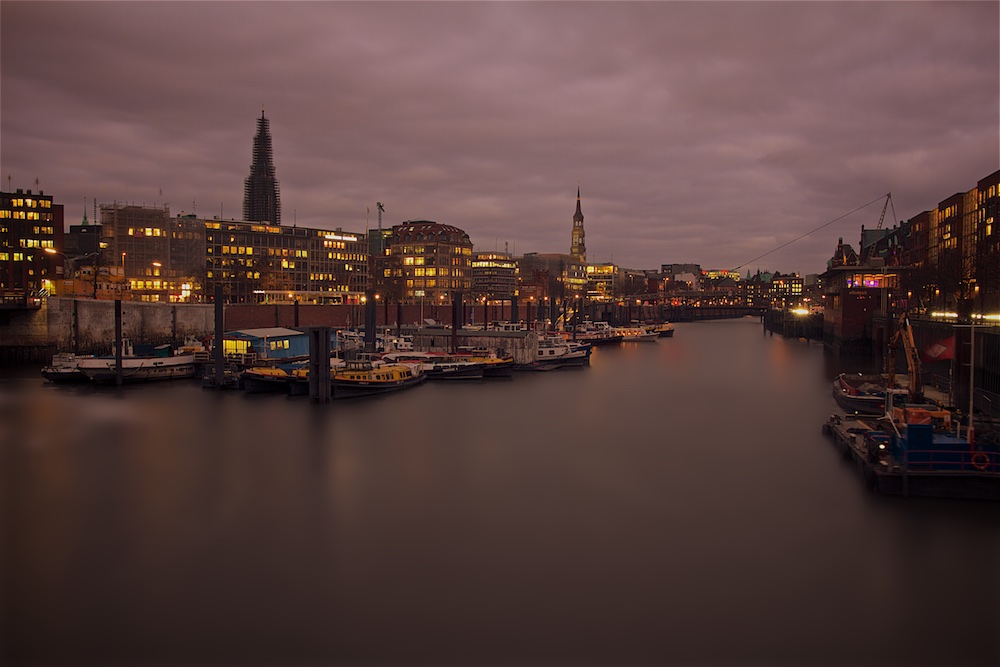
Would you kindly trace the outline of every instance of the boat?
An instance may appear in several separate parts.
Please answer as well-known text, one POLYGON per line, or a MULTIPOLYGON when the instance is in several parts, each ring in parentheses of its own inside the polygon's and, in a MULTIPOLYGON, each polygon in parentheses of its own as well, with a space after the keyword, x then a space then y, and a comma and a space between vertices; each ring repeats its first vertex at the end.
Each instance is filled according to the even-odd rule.
POLYGON ((844 456, 853 460, 861 471, 869 487, 882 493, 896 495, 1000 500, 1000 443, 996 440, 975 442, 972 422, 963 438, 960 424, 953 422, 952 412, 926 399, 921 377, 921 365, 908 319, 905 313, 900 316, 899 328, 890 341, 882 416, 858 415, 849 416, 832 415, 823 426, 824 433, 830 434, 844 456), (900 345, 906 354, 909 382, 905 389, 896 389, 894 350, 900 345))
POLYGON ((894 400, 903 398, 899 393, 888 392, 884 400, 888 408, 884 416, 854 415, 832 415, 823 427, 844 457, 853 461, 861 473, 868 487, 883 494, 892 495, 1000 500, 1000 442, 977 442, 966 435, 962 436, 949 411, 932 404, 894 404, 894 400))
POLYGON ((55 383, 72 383, 89 382, 89 378, 79 367, 79 361, 87 359, 93 359, 95 355, 78 355, 71 353, 59 353, 54 355, 51 363, 41 369, 41 374, 47 381, 55 383))
POLYGON ((240 381, 246 394, 271 393, 291 393, 290 384, 294 371, 302 366, 299 364, 285 364, 287 365, 263 366, 256 366, 245 369, 240 375, 240 381))
POLYGON ((588 343, 594 346, 613 345, 620 343, 623 339, 623 335, 615 330, 608 322, 602 321, 586 321, 576 326, 576 340, 588 343))
POLYGON ((659 337, 673 337, 674 333, 674 327, 672 323, 668 322, 665 322, 657 324, 653 327, 659 337))
POLYGON ((338 369, 331 381, 332 394, 334 399, 356 398, 394 392, 422 384, 427 378, 419 369, 403 364, 378 364, 367 360, 347 361, 343 368, 338 369))
POLYGON ((847 413, 870 415, 881 415, 885 413, 885 398, 887 386, 887 377, 882 375, 848 374, 841 372, 833 382, 832 387, 832 394, 839 406, 847 413))
POLYGON ((591 349, 590 344, 579 340, 573 344, 558 333, 550 332, 539 334, 538 343, 535 363, 549 367, 565 367, 574 366, 579 367, 588 363, 591 349))
POLYGON ((402 364, 415 368, 425 375, 427 380, 475 380, 484 378, 484 368, 482 364, 467 358, 460 358, 451 354, 419 351, 410 352, 395 352, 383 354, 381 358, 383 362, 402 364))
POLYGON ((208 366, 202 374, 202 387, 212 389, 238 389, 242 388, 242 380, 241 373, 234 365, 227 364, 223 369, 221 378, 217 377, 214 367, 208 366))
POLYGON ((882 415, 886 413, 886 397, 892 395, 899 396, 895 400, 897 404, 904 400, 914 404, 934 403, 934 408, 939 407, 940 401, 933 400, 928 397, 922 382, 922 365, 913 338, 912 329, 904 311, 899 320, 897 330, 888 344, 887 351, 886 374, 851 374, 841 373, 833 382, 832 393, 839 406, 847 413, 870 415, 882 415), (896 373, 895 350, 901 346, 906 357, 908 377, 897 382, 896 373))
POLYGON ((459 347, 455 358, 468 360, 482 365, 484 378, 510 378, 515 364, 513 357, 491 349, 472 347, 459 347))
POLYGON ((659 333, 651 328, 636 324, 624 327, 616 327, 615 332, 622 334, 622 342, 651 342, 659 339, 659 333))
MULTIPOLYGON (((195 353, 174 354, 169 344, 155 347, 151 355, 123 355, 121 359, 121 381, 130 383, 195 377, 196 372, 195 353)), ((116 356, 110 355, 79 359, 76 366, 92 381, 99 383, 110 383, 117 382, 119 377, 116 356)))
MULTIPOLYGON (((287 381, 288 389, 288 393, 293 396, 305 396, 309 395, 310 387, 310 373, 308 365, 303 364, 291 369, 287 381)), ((330 362, 330 377, 333 378, 337 371, 345 366, 346 362, 338 357, 331 357, 330 362)))

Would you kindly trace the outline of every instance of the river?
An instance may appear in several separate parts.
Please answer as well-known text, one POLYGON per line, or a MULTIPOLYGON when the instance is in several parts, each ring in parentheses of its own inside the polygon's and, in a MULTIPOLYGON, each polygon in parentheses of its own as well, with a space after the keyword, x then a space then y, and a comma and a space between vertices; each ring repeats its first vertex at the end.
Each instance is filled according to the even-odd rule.
POLYGON ((354 664, 397 663, 585 664, 615 662, 690 665, 1000 665, 1000 508, 992 503, 873 496, 820 430, 835 409, 829 385, 842 364, 819 344, 764 334, 756 319, 677 323, 674 338, 594 351, 589 369, 517 374, 512 380, 466 384, 430 383, 398 395, 318 406, 297 398, 211 391, 187 381, 103 390, 53 386, 36 379, 6 380, 0 387, 0 472, 2 660, 5 664, 354 664))

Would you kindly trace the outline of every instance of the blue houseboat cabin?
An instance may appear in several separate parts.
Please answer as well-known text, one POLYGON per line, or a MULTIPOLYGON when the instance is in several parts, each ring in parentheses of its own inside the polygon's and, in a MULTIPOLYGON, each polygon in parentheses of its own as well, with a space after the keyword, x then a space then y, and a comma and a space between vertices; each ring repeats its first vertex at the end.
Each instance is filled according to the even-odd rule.
POLYGON ((278 327, 231 331, 224 333, 223 348, 226 357, 238 356, 242 358, 252 354, 259 360, 284 360, 307 357, 309 353, 309 340, 307 334, 297 330, 278 327))

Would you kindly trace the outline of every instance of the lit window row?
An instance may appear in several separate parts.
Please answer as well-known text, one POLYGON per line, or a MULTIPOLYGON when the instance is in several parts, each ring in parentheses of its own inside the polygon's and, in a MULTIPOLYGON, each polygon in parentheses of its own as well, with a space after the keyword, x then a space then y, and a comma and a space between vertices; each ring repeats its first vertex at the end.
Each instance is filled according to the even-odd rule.
POLYGON ((44 215, 31 211, 27 212, 23 211, 12 211, 5 209, 0 211, 0 218, 23 220, 51 220, 51 214, 44 214, 44 215))

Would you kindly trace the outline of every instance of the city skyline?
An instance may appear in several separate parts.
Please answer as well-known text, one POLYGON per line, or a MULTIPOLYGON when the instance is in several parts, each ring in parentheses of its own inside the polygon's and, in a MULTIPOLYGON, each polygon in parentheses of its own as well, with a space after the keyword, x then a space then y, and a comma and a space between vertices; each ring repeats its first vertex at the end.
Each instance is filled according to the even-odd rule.
POLYGON ((65 206, 67 225, 82 219, 86 199, 170 205, 171 212, 239 219, 257 118, 263 109, 268 118, 285 225, 358 230, 376 225, 375 201, 385 202, 384 225, 422 218, 462 228, 480 249, 509 247, 512 252, 569 253, 576 189, 582 189, 589 261, 652 269, 665 263, 696 262, 707 268, 820 273, 840 237, 855 245, 861 228, 877 225, 883 195, 891 190, 897 218, 907 220, 996 170, 1000 145, 1000 12, 996 3, 14 3, 0 4, 2 47, 0 169, 12 188, 38 185, 65 206), (869 206, 750 265, 745 264, 869 202, 869 206))

